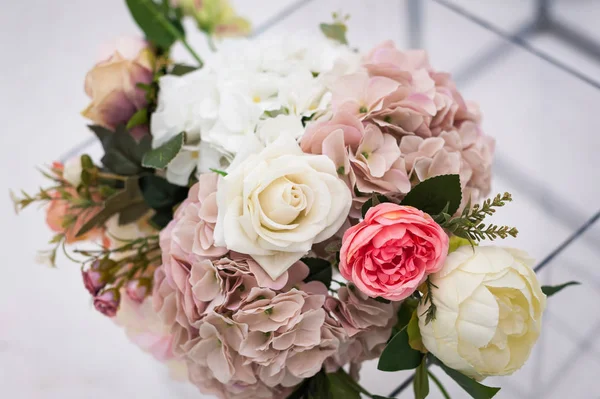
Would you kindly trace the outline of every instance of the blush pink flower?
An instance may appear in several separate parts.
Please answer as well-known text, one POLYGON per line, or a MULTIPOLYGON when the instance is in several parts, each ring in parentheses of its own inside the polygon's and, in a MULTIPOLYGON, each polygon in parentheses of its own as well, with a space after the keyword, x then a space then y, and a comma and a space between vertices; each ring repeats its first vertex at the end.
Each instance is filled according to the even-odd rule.
POLYGON ((344 111, 363 119, 367 118, 372 113, 381 110, 385 98, 396 91, 399 84, 393 80, 385 77, 370 77, 364 72, 357 73, 343 76, 334 83, 332 89, 332 107, 334 111, 344 111))
POLYGON ((442 266, 447 254, 449 242, 448 236, 444 231, 430 216, 415 208, 388 203, 382 203, 370 209, 365 216, 364 220, 346 231, 342 244, 339 269, 343 277, 352 282, 363 292, 372 297, 382 297, 389 300, 398 301, 410 296, 426 278, 429 274, 437 272, 442 266))
POLYGON ((356 149, 360 142, 364 134, 364 128, 359 118, 355 115, 348 112, 341 111, 333 114, 330 120, 319 120, 309 124, 301 140, 301 147, 304 152, 318 155, 323 153, 323 142, 331 135, 335 132, 341 132, 343 140, 345 146, 356 149))
POLYGON ((416 70, 424 68, 426 69, 430 68, 427 53, 423 50, 410 50, 403 52, 397 49, 393 41, 389 40, 380 44, 371 50, 366 56, 364 60, 364 65, 372 76, 384 76, 402 83, 410 83, 412 80, 412 73, 416 70))

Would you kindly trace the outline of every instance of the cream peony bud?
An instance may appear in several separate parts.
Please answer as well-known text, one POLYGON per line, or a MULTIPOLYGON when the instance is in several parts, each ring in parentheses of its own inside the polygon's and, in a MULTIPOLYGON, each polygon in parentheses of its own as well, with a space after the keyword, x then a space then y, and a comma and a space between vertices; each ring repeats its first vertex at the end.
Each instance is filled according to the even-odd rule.
POLYGON ((490 246, 478 247, 464 246, 449 254, 442 270, 430 277, 433 285, 432 297, 437 309, 435 320, 425 324, 425 314, 430 304, 420 304, 418 310, 420 330, 425 347, 447 366, 457 370, 479 381, 488 376, 512 374, 524 364, 540 334, 542 317, 546 304, 546 297, 542 292, 532 266, 533 260, 520 250, 490 246))

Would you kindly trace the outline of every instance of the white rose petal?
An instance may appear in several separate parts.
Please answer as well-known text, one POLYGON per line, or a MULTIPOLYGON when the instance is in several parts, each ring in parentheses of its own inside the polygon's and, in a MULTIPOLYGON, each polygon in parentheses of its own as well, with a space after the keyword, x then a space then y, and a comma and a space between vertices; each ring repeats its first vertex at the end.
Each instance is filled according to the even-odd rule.
POLYGON ((424 346, 447 366, 457 370, 477 380, 481 380, 487 376, 511 374, 524 364, 540 334, 542 317, 547 302, 532 268, 533 261, 522 251, 489 246, 470 247, 465 245, 449 255, 443 269, 429 278, 435 287, 432 292, 433 303, 437 306, 436 318, 425 325, 425 314, 429 304, 420 304, 418 310, 419 324, 424 346))
POLYGON ((274 280, 310 250, 313 244, 326 240, 337 232, 347 218, 351 203, 351 195, 345 183, 338 178, 333 162, 325 156, 304 154, 294 138, 283 134, 274 142, 258 153, 239 156, 228 170, 228 175, 220 181, 217 193, 218 219, 214 233, 215 245, 224 246, 231 250, 251 255, 274 280))
POLYGON ((81 184, 81 175, 83 168, 80 157, 76 157, 67 161, 64 166, 63 174, 63 178, 68 182, 74 187, 80 186, 78 185, 81 184))
POLYGON ((291 115, 278 115, 278 116, 264 120, 258 126, 256 134, 259 139, 264 145, 268 145, 276 141, 279 136, 287 136, 297 140, 303 135, 305 130, 299 117, 291 115))

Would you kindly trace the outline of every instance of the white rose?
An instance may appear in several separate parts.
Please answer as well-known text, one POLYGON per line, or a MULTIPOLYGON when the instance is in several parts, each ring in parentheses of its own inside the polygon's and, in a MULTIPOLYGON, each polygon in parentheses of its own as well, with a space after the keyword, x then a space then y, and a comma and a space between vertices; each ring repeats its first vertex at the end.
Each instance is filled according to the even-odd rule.
POLYGON ((442 270, 430 277, 433 284, 432 297, 437 309, 435 320, 425 325, 424 315, 429 305, 421 304, 417 310, 423 343, 428 350, 449 367, 455 369, 476 380, 481 380, 487 376, 511 374, 524 364, 540 334, 542 317, 546 304, 546 298, 532 269, 533 260, 520 250, 490 246, 476 247, 464 246, 449 255, 442 270))
POLYGON ((285 115, 281 114, 273 118, 266 119, 260 122, 257 128, 256 135, 259 140, 265 145, 269 145, 275 141, 281 136, 284 135, 292 138, 296 140, 300 138, 304 133, 305 129, 299 117, 291 115, 285 115))
POLYGON ((83 169, 80 157, 72 158, 65 163, 63 173, 63 178, 74 187, 80 186, 78 185, 81 184, 81 176, 83 169))
POLYGON ((351 194, 345 183, 338 178, 334 163, 326 156, 304 154, 293 138, 284 135, 261 151, 256 139, 254 148, 249 144, 245 145, 249 157, 240 153, 228 170, 228 175, 220 181, 217 193, 218 219, 214 233, 215 245, 252 256, 274 280, 310 250, 313 244, 326 240, 339 230, 346 219, 351 205, 351 194))

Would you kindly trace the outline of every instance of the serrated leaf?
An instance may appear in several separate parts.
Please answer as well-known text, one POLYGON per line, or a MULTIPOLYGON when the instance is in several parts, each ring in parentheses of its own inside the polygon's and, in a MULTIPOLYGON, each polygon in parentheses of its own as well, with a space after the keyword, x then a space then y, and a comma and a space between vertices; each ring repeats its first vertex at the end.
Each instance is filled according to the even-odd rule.
POLYGON ((89 127, 96 135, 102 144, 105 154, 102 160, 103 165, 110 171, 116 174, 127 176, 135 175, 143 171, 142 162, 143 155, 151 148, 151 139, 149 135, 144 136, 138 141, 135 140, 125 126, 121 125, 116 128, 114 132, 101 126, 93 125, 89 127))
POLYGON ((110 148, 105 154, 102 158, 101 161, 104 166, 112 172, 119 175, 127 176, 131 176, 141 172, 140 166, 130 159, 122 152, 114 148, 110 148))
POLYGON ((347 28, 345 24, 341 23, 335 23, 331 24, 321 23, 320 28, 323 34, 328 38, 339 42, 344 45, 348 44, 346 36, 347 28))
POLYGON ((437 364, 443 369, 446 374, 456 382, 474 399, 489 399, 495 396, 500 389, 496 387, 489 387, 479 383, 456 370, 450 368, 437 359, 435 359, 437 364))
POLYGON ((323 283, 328 288, 330 287, 332 278, 332 268, 331 264, 327 261, 322 259, 316 258, 302 258, 301 261, 305 263, 309 268, 309 273, 308 277, 303 281, 307 282, 314 281, 319 281, 323 283))
POLYGON ((427 369, 427 363, 426 358, 427 357, 423 356, 421 363, 417 369, 414 377, 413 384, 413 388, 415 396, 415 399, 424 399, 428 396, 429 392, 429 379, 427 369))
POLYGON ((137 24, 149 40, 159 47, 165 50, 169 49, 174 42, 183 38, 182 25, 175 20, 169 18, 165 11, 168 11, 153 1, 151 0, 126 0, 126 3, 133 18, 137 24))
POLYGON ((172 184, 162 177, 155 175, 149 175, 141 178, 140 181, 140 185, 143 197, 146 203, 150 208, 157 210, 167 209, 172 210, 174 206, 182 202, 187 196, 189 188, 172 184))
POLYGON ((436 215, 444 211, 451 215, 457 211, 460 205, 462 197, 462 192, 460 183, 460 179, 458 175, 442 175, 427 179, 412 188, 402 201, 400 205, 405 205, 412 206, 430 215, 436 215))
POLYGON ((82 226, 76 234, 78 238, 96 227, 103 226, 108 219, 112 216, 135 204, 143 203, 143 197, 139 187, 137 178, 130 178, 125 183, 125 188, 111 196, 105 201, 101 210, 93 217, 82 226))
POLYGON ((370 198, 362 205, 361 210, 362 217, 364 218, 366 214, 370 208, 377 205, 381 203, 385 203, 392 202, 392 201, 383 195, 377 193, 373 193, 372 197, 370 198))
POLYGON ((579 285, 582 283, 575 281, 571 281, 566 283, 554 286, 542 286, 541 289, 544 294, 549 297, 559 292, 563 289, 569 286, 575 285, 579 285))
POLYGON ((148 123, 148 110, 145 108, 138 110, 129 120, 126 126, 126 129, 129 130, 133 129, 135 127, 143 125, 148 123))
POLYGON ((421 362, 422 354, 418 351, 416 351, 409 346, 407 329, 404 328, 394 336, 388 343, 379 359, 378 365, 378 369, 382 371, 394 371, 412 369, 418 367, 421 362))
POLYGON ((194 71, 198 69, 198 67, 186 65, 184 64, 175 64, 171 70, 169 74, 177 76, 182 76, 194 71))
POLYGON ((181 132, 160 146, 147 152, 143 157, 142 164, 145 167, 156 169, 163 169, 174 159, 181 150, 185 141, 185 133, 181 132))

